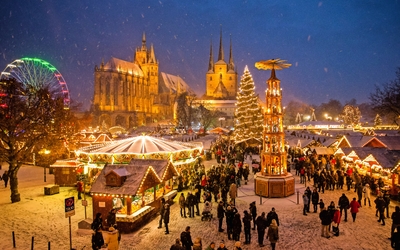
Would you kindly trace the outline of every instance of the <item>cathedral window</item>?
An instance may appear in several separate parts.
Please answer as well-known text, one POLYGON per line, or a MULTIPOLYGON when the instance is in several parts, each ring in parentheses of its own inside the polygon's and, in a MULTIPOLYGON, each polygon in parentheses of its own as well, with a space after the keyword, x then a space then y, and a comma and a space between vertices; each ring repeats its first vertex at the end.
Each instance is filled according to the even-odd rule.
POLYGON ((212 77, 210 75, 210 81, 212 81, 212 77))
POLYGON ((229 80, 232 80, 232 77, 229 77, 229 80))

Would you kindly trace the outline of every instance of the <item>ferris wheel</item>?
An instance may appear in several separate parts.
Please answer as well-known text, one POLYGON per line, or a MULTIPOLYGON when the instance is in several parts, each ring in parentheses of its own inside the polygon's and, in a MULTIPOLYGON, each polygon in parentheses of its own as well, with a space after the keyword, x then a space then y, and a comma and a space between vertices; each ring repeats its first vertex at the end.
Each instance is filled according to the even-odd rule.
POLYGON ((1 74, 0 79, 9 79, 13 78, 25 85, 30 87, 33 91, 38 90, 42 88, 46 88, 57 98, 63 98, 64 106, 65 110, 69 108, 70 101, 70 97, 67 85, 63 77, 59 71, 52 65, 46 61, 38 58, 30 58, 26 57, 21 59, 18 59, 7 65, 7 66, 1 74))

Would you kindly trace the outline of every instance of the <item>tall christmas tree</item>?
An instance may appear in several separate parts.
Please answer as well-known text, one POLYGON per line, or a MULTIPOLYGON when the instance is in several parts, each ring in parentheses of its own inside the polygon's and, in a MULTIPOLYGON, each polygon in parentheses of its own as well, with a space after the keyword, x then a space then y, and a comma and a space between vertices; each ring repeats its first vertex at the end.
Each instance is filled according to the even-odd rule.
POLYGON ((239 93, 237 95, 237 100, 235 113, 234 134, 234 140, 238 142, 246 140, 253 138, 262 141, 263 125, 263 115, 261 107, 258 101, 258 97, 255 93, 255 87, 253 79, 249 71, 247 65, 244 70, 244 74, 242 75, 239 89, 239 93))

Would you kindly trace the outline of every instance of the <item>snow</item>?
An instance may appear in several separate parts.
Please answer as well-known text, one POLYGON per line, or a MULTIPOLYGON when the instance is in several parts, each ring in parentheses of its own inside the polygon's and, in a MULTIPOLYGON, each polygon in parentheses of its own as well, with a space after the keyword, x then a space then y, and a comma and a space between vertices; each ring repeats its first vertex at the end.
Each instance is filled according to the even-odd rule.
MULTIPOLYGON (((274 207, 279 216, 280 224, 279 231, 280 235, 276 249, 319 249, 323 250, 334 249, 390 249, 390 238, 391 219, 386 219, 386 227, 377 222, 374 205, 360 208, 356 222, 352 222, 350 213, 348 213, 348 222, 344 222, 344 213, 340 227, 340 237, 321 238, 321 228, 318 213, 309 213, 307 217, 302 215, 302 202, 301 195, 306 187, 298 182, 300 178, 296 177, 296 190, 300 192, 299 203, 297 205, 297 193, 289 197, 277 199, 260 198, 254 195, 254 179, 251 173, 249 184, 239 187, 239 196, 236 202, 239 213, 243 216, 243 211, 248 208, 250 202, 256 201, 258 214, 267 213, 274 207)), ((21 195, 21 201, 14 204, 10 203, 10 190, 1 185, 0 190, 0 210, 2 215, 0 219, 0 237, 2 244, 2 249, 12 249, 12 232, 15 232, 16 249, 30 249, 32 237, 34 237, 35 249, 46 249, 50 240, 52 249, 69 249, 69 224, 64 212, 64 199, 71 196, 77 197, 77 193, 73 187, 60 187, 60 193, 49 196, 44 195, 44 186, 54 183, 54 176, 47 174, 47 183, 43 182, 43 169, 35 166, 24 166, 19 172, 19 191, 21 195)), ((216 215, 217 204, 213 202, 213 211, 214 217, 212 221, 201 221, 200 217, 192 218, 180 218, 178 201, 179 193, 174 203, 171 207, 170 230, 170 235, 164 235, 164 229, 157 229, 158 223, 158 217, 135 233, 122 235, 120 249, 125 250, 142 249, 140 250, 164 249, 168 250, 187 225, 191 226, 192 240, 201 236, 204 250, 212 240, 218 244, 223 239, 228 249, 233 249, 234 242, 228 240, 225 232, 221 233, 217 232, 218 222, 216 215)), ((75 215, 71 217, 72 225, 72 247, 78 249, 91 249, 91 231, 78 229, 78 222, 82 221, 85 217, 84 207, 77 201, 75 215)), ((351 199, 356 196, 353 190, 336 190, 319 193, 327 207, 332 200, 336 203, 343 192, 351 199)), ((268 240, 264 241, 265 247, 259 248, 257 242, 257 232, 252 230, 251 245, 244 245, 244 233, 241 234, 242 249, 270 249, 268 240)), ((87 216, 92 219, 91 197, 86 197, 88 201, 87 216)), ((390 205, 390 215, 394 210, 397 202, 392 201, 390 205)), ((216 160, 205 161, 206 166, 216 165, 216 160)), ((0 170, 1 175, 5 168, 3 163, 3 170, 0 170)), ((224 220, 223 228, 227 229, 224 220)), ((202 202, 200 209, 204 206, 202 202)), ((372 204, 375 197, 372 197, 372 204)))

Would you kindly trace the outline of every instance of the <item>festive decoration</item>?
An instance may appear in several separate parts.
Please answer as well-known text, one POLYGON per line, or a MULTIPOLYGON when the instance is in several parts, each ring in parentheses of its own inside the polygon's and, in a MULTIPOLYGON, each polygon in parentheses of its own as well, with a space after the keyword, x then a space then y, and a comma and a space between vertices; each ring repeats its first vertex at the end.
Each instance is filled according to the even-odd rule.
POLYGON ((263 114, 262 110, 258 101, 258 97, 255 93, 255 87, 253 79, 249 71, 247 65, 244 70, 244 74, 242 75, 239 89, 239 93, 237 95, 237 100, 235 114, 234 135, 234 139, 236 143, 237 143, 253 138, 262 141, 263 123, 263 114))

